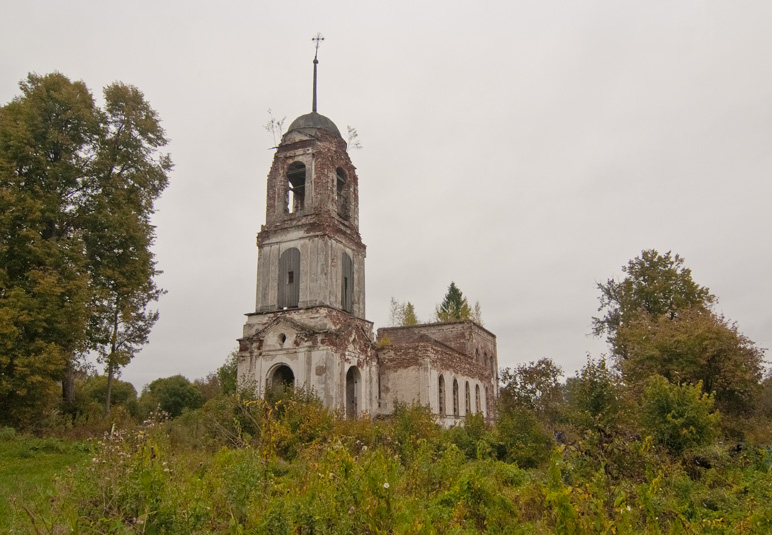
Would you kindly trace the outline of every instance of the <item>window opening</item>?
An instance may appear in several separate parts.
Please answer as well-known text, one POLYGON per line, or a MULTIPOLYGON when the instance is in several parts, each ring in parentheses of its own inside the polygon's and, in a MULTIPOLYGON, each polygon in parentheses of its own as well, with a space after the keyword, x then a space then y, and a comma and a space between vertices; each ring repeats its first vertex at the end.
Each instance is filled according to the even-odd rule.
POLYGON ((358 396, 360 374, 358 369, 356 366, 352 366, 348 371, 346 375, 346 414, 347 418, 357 418, 359 413, 358 400, 359 394, 358 396))
POLYGON ((336 202, 338 215, 344 219, 349 219, 349 203, 347 183, 345 171, 341 168, 337 168, 336 173, 336 202))
POLYGON ((453 412, 454 416, 459 416, 459 389, 457 379, 453 379, 453 412))
POLYGON ((279 309, 298 307, 299 302, 300 272, 300 251, 296 248, 291 248, 286 250, 280 254, 279 263, 278 297, 277 304, 279 309))
POLYGON ((287 209, 288 213, 296 213, 302 211, 304 207, 305 199, 306 166, 300 162, 294 162, 289 167, 287 171, 288 188, 287 205, 287 209))
POLYGON ((352 258, 346 253, 342 251, 341 258, 341 307, 345 312, 353 313, 353 286, 354 268, 352 258))
POLYGON ((475 387, 475 411, 479 413, 480 412, 482 412, 480 393, 480 387, 478 383, 475 387))
POLYGON ((445 388, 444 377, 440 374, 438 381, 439 410, 440 416, 445 416, 445 388))
POLYGON ((276 396, 280 396, 285 393, 294 388, 294 374, 290 367, 286 365, 279 365, 272 373, 268 381, 269 390, 276 396))
POLYGON ((467 381, 465 385, 465 408, 466 414, 472 413, 471 412, 471 404, 470 385, 468 381, 467 381))

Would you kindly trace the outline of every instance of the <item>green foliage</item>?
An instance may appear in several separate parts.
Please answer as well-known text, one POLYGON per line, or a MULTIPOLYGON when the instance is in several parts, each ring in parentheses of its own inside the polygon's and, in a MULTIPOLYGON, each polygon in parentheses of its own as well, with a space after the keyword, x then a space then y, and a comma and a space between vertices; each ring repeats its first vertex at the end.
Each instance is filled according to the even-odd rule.
POLYGON ((714 411, 714 396, 702 393, 702 384, 672 384, 664 377, 656 375, 648 379, 641 402, 641 415, 644 428, 657 442, 676 454, 681 454, 686 448, 707 444, 714 438, 719 420, 719 414, 714 411))
POLYGON ((105 89, 105 109, 98 108, 84 83, 71 81, 58 72, 42 76, 31 73, 20 85, 22 94, 0 109, 0 323, 0 403, 9 410, 3 410, 0 420, 21 425, 39 421, 45 411, 52 409, 52 394, 60 382, 68 410, 73 410, 74 359, 88 350, 97 349, 107 365, 109 382, 116 368, 125 365, 146 340, 157 315, 145 307, 160 294, 152 279, 157 272, 150 247, 155 233, 149 220, 154 201, 165 187, 172 162, 157 150, 167 143, 156 115, 136 88, 115 82, 105 89))
POLYGON ((11 532, 153 533, 170 535, 196 533, 373 533, 476 533, 549 535, 556 533, 767 534, 772 520, 772 454, 767 446, 709 444, 689 447, 680 455, 653 446, 653 440, 620 435, 600 440, 599 433, 589 431, 581 441, 555 448, 532 412, 509 414, 492 428, 471 415, 464 428, 439 429, 425 408, 403 405, 390 420, 343 419, 321 410, 317 399, 302 393, 270 403, 233 396, 215 396, 203 407, 170 421, 152 418, 136 431, 116 430, 88 446, 49 439, 39 441, 6 431, 0 432, 0 491, 10 496, 5 515, 0 515, 0 530, 11 532), (29 465, 24 472, 7 472, 11 460, 17 468, 45 458, 71 469, 52 478, 54 464, 29 465), (229 430, 216 437, 218 425, 229 430), (239 432, 240 440, 231 440, 232 432, 239 432))
POLYGON ((238 386, 237 380, 238 362, 238 355, 237 351, 233 351, 227 358, 224 364, 216 372, 218 377, 222 394, 235 394, 238 386))
MULTIPOLYGON (((112 391, 111 404, 113 407, 118 406, 124 406, 130 414, 137 416, 138 407, 136 390, 131 383, 114 379, 112 385, 112 391)), ((87 403, 104 404, 106 397, 106 392, 108 385, 108 379, 105 375, 87 376, 80 386, 83 397, 87 403)))
POLYGON ((593 329, 596 336, 607 334, 614 355, 624 358, 628 355, 623 341, 617 339, 618 329, 642 315, 675 319, 682 310, 696 307, 709 309, 715 300, 709 289, 698 285, 692 280, 691 271, 683 266, 684 260, 679 255, 671 256, 670 251, 663 255, 652 249, 642 251, 641 256, 629 261, 621 270, 627 275, 622 281, 610 279, 605 283, 598 283, 597 287, 601 291, 599 312, 605 312, 604 317, 593 317, 593 329))
POLYGON ((641 383, 654 374, 662 375, 672 382, 702 383, 705 393, 715 393, 716 403, 723 412, 743 417, 751 412, 758 398, 763 362, 763 350, 737 331, 736 325, 730 324, 723 318, 701 308, 682 309, 677 318, 642 316, 618 330, 618 339, 626 346, 627 358, 619 363, 624 379, 630 383, 641 383))
POLYGON ((415 311, 414 305, 410 302, 403 303, 398 301, 392 297, 390 304, 390 315, 389 326, 412 326, 420 324, 415 311))
POLYGON ((436 309, 436 317, 439 322, 450 322, 467 320, 471 319, 472 311, 466 298, 453 281, 451 283, 443 301, 436 309))
POLYGON ((203 398, 197 388, 181 374, 172 377, 157 379, 144 388, 139 401, 141 412, 146 415, 158 407, 172 418, 180 416, 185 409, 196 409, 203 405, 203 398))
POLYGON ((595 430, 608 434, 616 429, 622 408, 621 391, 618 381, 618 377, 607 367, 605 359, 595 360, 588 356, 586 365, 566 382, 566 403, 572 423, 583 430, 595 430))
POLYGON ((532 411, 518 407, 513 407, 499 412, 492 442, 492 448, 498 459, 508 462, 513 462, 523 468, 535 468, 543 465, 549 457, 554 441, 532 411))
POLYGON ((563 390, 560 381, 564 371, 550 359, 542 358, 537 361, 519 365, 514 368, 506 368, 501 371, 500 408, 504 412, 515 408, 531 411, 545 422, 554 423, 559 419, 563 404, 563 390))

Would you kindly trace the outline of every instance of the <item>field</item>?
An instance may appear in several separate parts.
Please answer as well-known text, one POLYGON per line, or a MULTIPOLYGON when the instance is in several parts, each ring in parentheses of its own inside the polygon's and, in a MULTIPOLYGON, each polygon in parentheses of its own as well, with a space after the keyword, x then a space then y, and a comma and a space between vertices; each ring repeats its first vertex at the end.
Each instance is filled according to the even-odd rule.
MULTIPOLYGON (((22 526, 31 524, 29 512, 45 510, 48 504, 55 495, 58 478, 67 473, 67 469, 82 465, 89 457, 92 446, 87 443, 66 441, 54 438, 38 439, 18 435, 9 428, 5 428, 0 431, 0 533, 13 533, 22 526)), ((28 529, 18 531, 26 534, 28 529)))
POLYGON ((227 396, 172 421, 161 418, 87 442, 27 438, 5 431, 0 442, 0 483, 5 500, 0 505, 0 529, 3 533, 166 534, 462 534, 482 533, 503 534, 766 534, 772 532, 772 450, 743 444, 717 444, 688 449, 676 456, 655 445, 650 437, 611 438, 590 432, 561 446, 546 438, 527 419, 490 429, 480 419, 469 418, 465 428, 440 429, 422 407, 403 407, 391 421, 343 420, 311 400, 249 401, 227 396))

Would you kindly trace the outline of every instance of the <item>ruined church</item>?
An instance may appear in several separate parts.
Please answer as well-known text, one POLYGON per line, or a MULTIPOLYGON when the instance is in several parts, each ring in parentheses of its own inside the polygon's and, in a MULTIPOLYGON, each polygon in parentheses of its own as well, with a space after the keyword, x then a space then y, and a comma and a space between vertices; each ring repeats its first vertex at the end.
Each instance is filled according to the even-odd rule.
POLYGON ((488 419, 493 419, 498 392, 496 336, 473 321, 381 328, 374 337, 373 324, 365 318, 365 246, 359 232, 358 176, 347 151, 347 145, 333 121, 317 112, 316 85, 318 60, 315 56, 312 111, 293 120, 278 146, 267 178, 266 219, 257 236, 258 258, 255 312, 249 313, 239 342, 238 377, 240 384, 253 386, 259 395, 277 388, 295 387, 312 391, 326 405, 351 418, 388 416, 397 402, 426 404, 442 425, 449 426, 462 421, 467 414, 480 412, 488 419))

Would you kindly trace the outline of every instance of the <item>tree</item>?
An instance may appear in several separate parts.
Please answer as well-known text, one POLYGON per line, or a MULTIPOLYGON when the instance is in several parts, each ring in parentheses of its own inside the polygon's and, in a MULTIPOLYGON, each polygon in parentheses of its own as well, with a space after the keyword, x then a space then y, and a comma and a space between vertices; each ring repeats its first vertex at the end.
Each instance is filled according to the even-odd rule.
POLYGON ((622 402, 618 382, 619 378, 607 365, 605 359, 595 360, 588 356, 586 365, 576 372, 575 377, 568 379, 566 383, 566 405, 571 415, 572 421, 582 429, 593 429, 608 434, 616 427, 620 413, 622 402))
POLYGON ((0 419, 15 426, 29 422, 41 411, 59 381, 63 383, 65 400, 72 401, 72 362, 75 355, 87 349, 86 324, 89 314, 89 278, 78 219, 90 190, 87 172, 94 155, 94 142, 99 132, 99 116, 92 97, 83 82, 72 82, 58 72, 44 76, 32 74, 19 85, 23 94, 0 109, 0 403, 4 408, 0 419))
POLYGON ((238 367, 238 351, 234 350, 227 358, 224 364, 216 371, 223 394, 236 394, 238 387, 237 377, 238 367))
POLYGON ((601 291, 599 311, 605 311, 603 318, 593 318, 595 335, 606 332, 624 382, 640 390, 648 378, 658 373, 673 383, 701 384, 707 394, 715 391, 715 401, 722 411, 736 415, 745 415, 753 409, 762 373, 764 351, 740 333, 735 325, 711 310, 717 298, 706 288, 695 283, 682 258, 669 252, 662 256, 654 250, 646 250, 622 269, 627 275, 620 283, 612 279, 597 286, 601 291))
POLYGON ((439 322, 447 322, 462 321, 471 319, 472 311, 466 298, 453 281, 451 283, 443 301, 436 309, 436 317, 439 322))
POLYGON ((83 220, 86 248, 92 280, 94 315, 92 319, 92 340, 106 369, 108 380, 105 403, 105 414, 109 416, 112 379, 120 368, 126 365, 147 341, 151 330, 158 318, 158 312, 146 309, 150 303, 157 300, 162 292, 155 284, 154 277, 158 272, 151 249, 155 235, 150 220, 155 201, 167 186, 172 163, 167 155, 158 152, 167 142, 156 113, 145 100, 143 94, 135 87, 115 82, 104 89, 105 106, 93 174, 95 193, 88 200, 83 220))
POLYGON ((403 318, 403 326, 414 326, 419 324, 419 321, 416 315, 414 307, 412 303, 408 301, 405 306, 403 318))
POLYGON ((154 112, 137 89, 117 82, 105 89, 105 109, 98 108, 84 83, 72 82, 60 73, 42 76, 31 74, 20 85, 23 94, 0 109, 0 320, 0 399, 10 410, 0 417, 18 423, 24 410, 33 415, 57 382, 61 382, 65 403, 73 401, 74 363, 77 356, 97 348, 109 372, 126 363, 146 339, 157 315, 144 309, 160 292, 151 279, 157 273, 150 248, 155 232, 149 221, 154 201, 166 185, 172 161, 157 150, 167 142, 154 112))
POLYGON ((410 302, 403 303, 398 301, 392 296, 390 306, 390 326, 409 326, 418 325, 420 322, 416 315, 414 305, 410 302))
POLYGON ((650 377, 657 374, 676 384, 682 383, 701 384, 707 394, 715 391, 715 402, 723 412, 735 415, 746 415, 752 411, 758 398, 763 369, 764 351, 739 332, 736 325, 702 307, 682 309, 677 317, 643 315, 620 328, 617 335, 619 343, 626 348, 627 358, 618 363, 625 381, 631 384, 642 384, 650 377))
POLYGON ((506 368, 502 370, 499 407, 500 411, 505 413, 513 409, 525 409, 533 412, 544 421, 555 422, 558 418, 562 404, 562 386, 560 380, 563 374, 563 370, 550 359, 542 358, 537 361, 519 365, 512 369, 506 368))
POLYGON ((185 409, 197 409, 203 405, 203 397, 196 387, 182 375, 177 375, 172 377, 156 379, 144 388, 139 402, 142 410, 147 413, 158 408, 169 414, 171 418, 179 417, 185 409))
POLYGON ((652 249, 642 251, 641 256, 630 261, 621 269, 626 275, 622 281, 610 279, 605 283, 598 283, 597 286, 601 293, 599 311, 606 313, 601 317, 593 317, 593 331, 596 336, 607 335, 613 354, 620 358, 627 358, 627 350, 617 337, 619 329, 644 314, 654 317, 665 317, 671 320, 676 319, 682 310, 695 307, 709 309, 716 300, 707 287, 700 286, 692 280, 691 271, 683 266, 684 260, 679 255, 671 256, 670 251, 662 255, 652 249))

